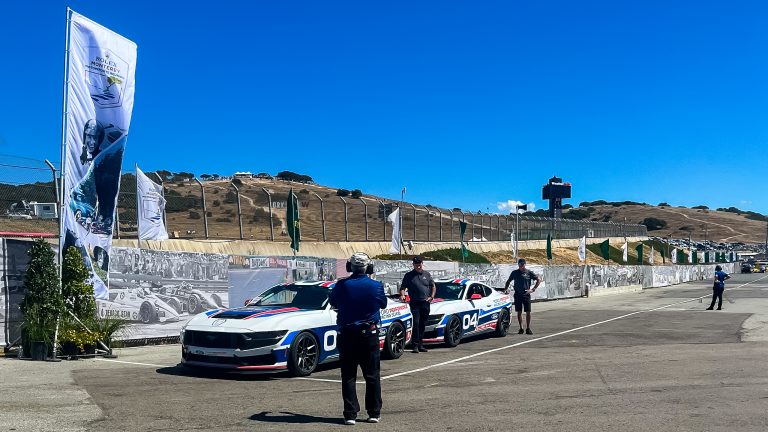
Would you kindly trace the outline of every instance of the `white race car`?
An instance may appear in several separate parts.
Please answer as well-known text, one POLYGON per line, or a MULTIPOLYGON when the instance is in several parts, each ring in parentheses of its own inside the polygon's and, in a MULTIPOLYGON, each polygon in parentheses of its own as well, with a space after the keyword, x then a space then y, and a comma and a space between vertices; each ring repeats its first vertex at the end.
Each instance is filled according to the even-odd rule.
POLYGON ((512 299, 510 295, 494 289, 476 280, 464 279, 436 280, 436 295, 430 306, 430 314, 427 321, 423 342, 428 343, 444 343, 451 348, 457 346, 462 338, 487 332, 493 332, 497 336, 502 337, 506 335, 510 325, 512 299))
POLYGON ((149 289, 141 287, 134 288, 112 289, 109 293, 109 300, 103 300, 97 299, 97 304, 99 316, 103 318, 118 318, 130 321, 139 321, 146 324, 157 322, 165 323, 179 321, 180 317, 176 309, 152 293, 149 289))
MULTIPOLYGON (((211 310, 195 316, 181 329, 182 353, 182 364, 186 366, 214 368, 233 371, 274 372, 288 370, 293 376, 305 376, 311 374, 319 364, 338 360, 336 313, 329 305, 329 294, 336 281, 301 282, 279 285, 269 289, 240 308, 211 310)), ((380 346, 384 358, 396 359, 401 356, 411 336, 412 318, 407 304, 388 300, 388 306, 381 311, 380 346)))

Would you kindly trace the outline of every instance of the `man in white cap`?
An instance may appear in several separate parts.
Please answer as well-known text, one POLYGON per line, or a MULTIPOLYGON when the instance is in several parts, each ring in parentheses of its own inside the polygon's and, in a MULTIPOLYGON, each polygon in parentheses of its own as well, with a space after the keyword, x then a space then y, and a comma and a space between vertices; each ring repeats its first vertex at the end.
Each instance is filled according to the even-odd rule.
POLYGON ((352 273, 349 277, 339 280, 330 292, 330 304, 337 309, 337 323, 339 327, 338 346, 341 366, 342 384, 342 394, 344 407, 343 413, 346 425, 354 425, 360 408, 356 392, 357 368, 361 367, 366 384, 365 403, 369 423, 379 423, 382 404, 380 377, 380 357, 379 342, 380 310, 386 307, 387 301, 382 283, 374 280, 368 276, 373 273, 373 266, 369 257, 363 253, 355 253, 347 262, 347 271, 352 273))

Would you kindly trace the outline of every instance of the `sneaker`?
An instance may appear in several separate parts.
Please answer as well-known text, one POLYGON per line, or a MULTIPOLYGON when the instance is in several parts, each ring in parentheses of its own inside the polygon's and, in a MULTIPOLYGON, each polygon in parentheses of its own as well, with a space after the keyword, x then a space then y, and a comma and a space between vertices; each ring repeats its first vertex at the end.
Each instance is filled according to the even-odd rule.
POLYGON ((354 419, 346 419, 344 422, 345 425, 354 425, 356 424, 356 420, 354 419))
POLYGON ((518 332, 518 334, 524 334, 524 331, 521 327, 518 332))
POLYGON ((423 352, 425 353, 429 351, 425 348, 426 347, 421 346, 419 346, 418 349, 419 352, 423 352))
POLYGON ((380 417, 369 417, 367 420, 368 423, 379 423, 380 419, 380 417))
POLYGON ((416 354, 420 352, 418 348, 419 347, 414 347, 411 352, 413 353, 417 353, 416 354))
POLYGON ((713 310, 713 308, 712 307, 708 307, 708 308, 705 309, 707 310, 713 310))
POLYGON ((525 333, 528 335, 533 335, 533 333, 529 327, 528 329, 526 329, 525 333))

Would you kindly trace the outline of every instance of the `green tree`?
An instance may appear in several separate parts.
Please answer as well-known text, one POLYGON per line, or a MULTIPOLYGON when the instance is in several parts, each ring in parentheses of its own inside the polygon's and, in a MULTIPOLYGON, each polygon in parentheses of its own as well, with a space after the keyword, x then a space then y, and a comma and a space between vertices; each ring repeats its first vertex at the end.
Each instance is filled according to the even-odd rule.
POLYGON ((38 239, 33 242, 28 252, 30 259, 28 269, 24 276, 25 296, 20 305, 23 314, 33 305, 40 305, 42 313, 52 316, 58 315, 62 305, 57 268, 55 261, 55 254, 49 244, 42 239, 38 239))
POLYGON ((94 297, 93 286, 88 282, 89 272, 77 247, 69 247, 65 252, 62 270, 62 296, 66 305, 80 321, 89 321, 96 317, 96 305, 94 297))

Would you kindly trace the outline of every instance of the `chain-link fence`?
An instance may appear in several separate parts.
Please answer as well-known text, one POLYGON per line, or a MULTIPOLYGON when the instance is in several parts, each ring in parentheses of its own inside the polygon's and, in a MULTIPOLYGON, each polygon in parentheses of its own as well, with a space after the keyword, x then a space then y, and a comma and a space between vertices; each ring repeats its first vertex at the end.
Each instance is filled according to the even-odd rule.
MULTIPOLYGON (((291 189, 298 199, 302 241, 391 241, 393 225, 386 218, 400 206, 400 202, 369 197, 338 196, 335 190, 316 185, 266 179, 220 179, 201 182, 193 178, 168 177, 167 172, 158 172, 166 174, 148 173, 149 178, 163 186, 166 208, 164 217, 170 238, 204 239, 208 238, 289 241, 287 222, 288 193, 291 189)), ((641 225, 469 212, 403 203, 401 208, 402 238, 407 241, 458 241, 460 237, 460 222, 466 222, 465 241, 509 241, 516 230, 519 240, 541 240, 550 234, 555 238, 647 236, 647 228, 641 225)), ((12 162, 0 160, 3 174, 0 180, 0 231, 57 233, 56 197, 52 170, 42 161, 29 160, 12 162)), ((132 172, 124 172, 122 176, 114 235, 119 238, 136 238, 138 233, 137 214, 136 179, 132 172)))
POLYGON ((0 232, 6 233, 24 233, 37 236, 58 236, 58 217, 57 198, 55 182, 55 168, 44 161, 40 160, 0 154, 0 232))

